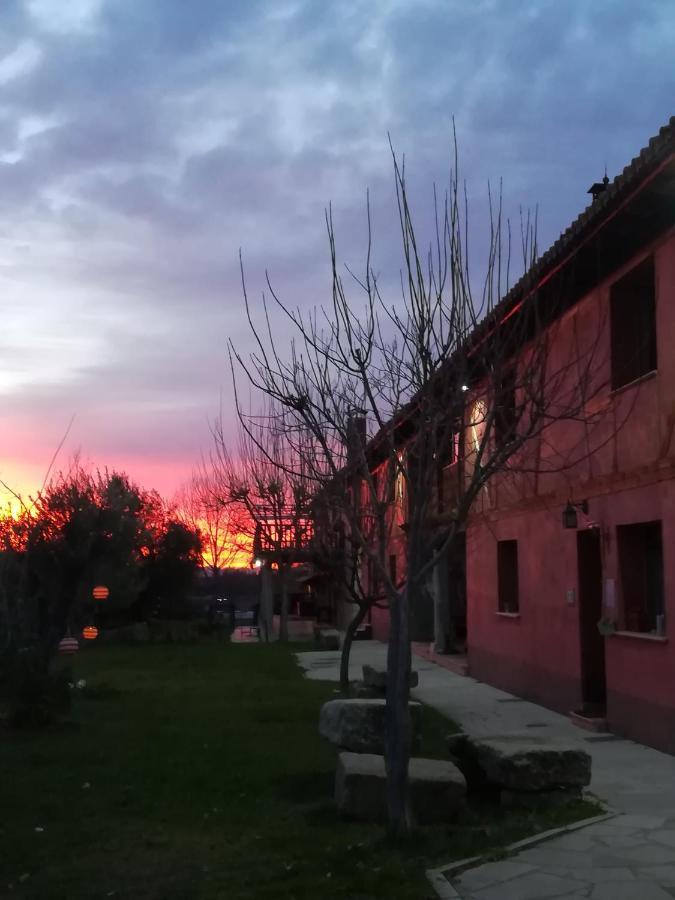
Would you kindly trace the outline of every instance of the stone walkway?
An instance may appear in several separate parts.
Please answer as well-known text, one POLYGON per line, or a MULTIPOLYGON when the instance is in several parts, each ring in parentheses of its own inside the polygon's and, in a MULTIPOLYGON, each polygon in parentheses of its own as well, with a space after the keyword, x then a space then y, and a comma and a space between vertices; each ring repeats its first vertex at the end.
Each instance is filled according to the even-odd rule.
MULTIPOLYGON (((414 658, 414 667, 419 673, 419 686, 412 695, 455 720, 469 735, 532 731, 576 740, 593 756, 592 792, 618 812, 614 818, 547 841, 500 862, 489 863, 467 870, 449 884, 447 898, 455 896, 469 900, 530 900, 586 898, 593 900, 672 900, 675 896, 675 758, 613 735, 594 735, 575 727, 565 717, 469 678, 458 675, 422 658, 414 658)), ((331 680, 338 679, 339 653, 309 652, 297 654, 308 678, 331 680)), ((362 664, 385 666, 387 646, 366 640, 354 644, 350 669, 352 677, 360 678, 362 664)))

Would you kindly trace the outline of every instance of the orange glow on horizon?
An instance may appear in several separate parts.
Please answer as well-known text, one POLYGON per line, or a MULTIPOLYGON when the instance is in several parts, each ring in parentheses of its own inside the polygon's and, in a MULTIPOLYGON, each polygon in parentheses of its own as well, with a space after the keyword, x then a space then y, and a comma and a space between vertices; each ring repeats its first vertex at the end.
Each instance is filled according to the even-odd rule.
MULTIPOLYGON (((220 562, 220 568, 227 569, 232 568, 241 569, 250 567, 253 559, 252 548, 252 537, 244 533, 239 533, 226 539, 223 551, 219 554, 220 562)), ((204 569, 214 565, 213 553, 209 547, 205 546, 202 556, 204 569)))

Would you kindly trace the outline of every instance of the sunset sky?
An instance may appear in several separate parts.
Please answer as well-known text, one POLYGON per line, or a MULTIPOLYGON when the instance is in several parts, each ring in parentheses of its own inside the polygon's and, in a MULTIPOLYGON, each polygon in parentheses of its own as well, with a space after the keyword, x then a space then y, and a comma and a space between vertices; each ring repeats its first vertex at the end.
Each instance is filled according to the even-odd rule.
POLYGON ((337 3, 272 0, 2 0, 0 11, 0 292, 3 312, 0 340, 0 477, 22 492, 39 486, 53 452, 74 417, 60 460, 63 465, 76 450, 95 464, 125 469, 133 478, 170 496, 209 445, 209 422, 220 406, 231 419, 231 391, 226 349, 228 337, 244 350, 250 343, 243 316, 237 253, 242 249, 252 297, 260 297, 266 267, 279 291, 291 304, 312 305, 327 297, 327 251, 322 210, 332 200, 341 256, 357 267, 362 259, 364 196, 370 188, 374 214, 376 264, 394 284, 397 276, 397 242, 391 224, 392 180, 386 133, 406 156, 423 229, 434 181, 444 185, 450 160, 451 117, 455 117, 476 231, 485 220, 486 183, 503 177, 507 210, 539 204, 539 244, 544 250, 587 204, 590 183, 619 172, 675 112, 675 11, 671 0, 631 3, 606 0, 347 0, 337 3))

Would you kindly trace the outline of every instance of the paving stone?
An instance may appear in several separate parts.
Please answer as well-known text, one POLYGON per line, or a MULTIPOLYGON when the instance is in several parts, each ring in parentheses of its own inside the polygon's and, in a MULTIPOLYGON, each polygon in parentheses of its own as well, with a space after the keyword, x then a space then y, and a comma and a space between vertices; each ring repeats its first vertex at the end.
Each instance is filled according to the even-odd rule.
POLYGON ((534 867, 519 861, 510 860, 488 863, 465 871, 460 876, 453 879, 454 883, 462 889, 474 892, 492 884, 505 882, 512 878, 533 871, 534 867))
POLYGON ((654 883, 643 881, 636 881, 622 884, 613 883, 596 885, 590 895, 590 900, 672 900, 672 895, 654 883))
POLYGON ((635 881, 636 877, 634 873, 630 868, 624 866, 622 867, 608 867, 595 869, 585 870, 583 874, 584 878, 594 883, 615 882, 624 882, 635 881))
POLYGON ((590 854, 577 851, 566 850, 557 848, 557 841, 553 840, 521 853, 518 858, 530 864, 545 867, 551 866, 568 868, 573 870, 586 869, 592 865, 590 854))
POLYGON ((624 828, 643 829, 650 830, 663 828, 666 821, 666 817, 651 816, 647 815, 626 814, 618 816, 610 820, 606 824, 611 828, 624 828))
POLYGON ((675 848, 675 830, 658 830, 652 832, 650 836, 652 840, 664 845, 675 848))
POLYGON ((633 848, 625 848, 623 851, 624 862, 629 864, 652 865, 662 865, 675 863, 675 851, 671 848, 658 845, 648 844, 647 845, 637 846, 633 848))
POLYGON ((616 837, 627 837, 634 841, 638 837, 642 840, 646 840, 646 833, 636 828, 620 827, 611 827, 607 824, 595 826, 592 831, 589 828, 589 835, 591 832, 594 837, 612 839, 616 837))
POLYGON ((555 848, 561 850, 567 850, 586 851, 597 847, 599 843, 599 838, 597 839, 586 829, 581 829, 580 831, 571 833, 555 839, 555 848))
POLYGON ((555 898, 555 900, 581 900, 582 897, 584 900, 588 900, 590 888, 587 890, 579 890, 578 892, 570 893, 564 895, 559 898, 555 898))
POLYGON ((618 867, 597 868, 589 867, 578 870, 571 869, 567 867, 557 866, 543 866, 538 870, 564 878, 570 878, 578 881, 583 882, 589 886, 596 883, 629 881, 635 880, 636 876, 632 870, 626 866, 618 867))
POLYGON ((625 851, 614 853, 611 852, 612 847, 608 847, 607 852, 592 852, 591 856, 592 862, 592 866, 599 869, 606 868, 612 868, 623 867, 629 862, 624 855, 625 851))
POLYGON ((664 886, 675 886, 675 864, 670 865, 640 866, 638 870, 640 877, 650 879, 664 886))
POLYGON ((550 897, 560 897, 564 892, 569 890, 569 880, 539 872, 534 872, 474 892, 475 900, 543 900, 550 897))
MULTIPOLYGON (((567 867, 561 866, 546 866, 544 867, 537 867, 537 871, 539 871, 580 882, 582 882, 590 888, 592 881, 591 874, 593 870, 590 867, 582 870, 572 870, 567 867)), ((584 885, 578 885, 577 889, 581 890, 584 885)))
POLYGON ((605 851, 609 848, 615 850, 619 850, 626 848, 634 847, 644 842, 644 838, 637 839, 633 836, 628 836, 624 837, 619 835, 620 836, 613 837, 599 838, 597 843, 602 844, 605 851))
MULTIPOLYGON (((387 678, 387 668, 380 669, 366 664, 363 667, 363 682, 367 687, 375 689, 382 692, 386 692, 387 678)), ((418 687, 419 681, 419 674, 417 670, 411 670, 410 675, 409 687, 412 689, 418 687)))

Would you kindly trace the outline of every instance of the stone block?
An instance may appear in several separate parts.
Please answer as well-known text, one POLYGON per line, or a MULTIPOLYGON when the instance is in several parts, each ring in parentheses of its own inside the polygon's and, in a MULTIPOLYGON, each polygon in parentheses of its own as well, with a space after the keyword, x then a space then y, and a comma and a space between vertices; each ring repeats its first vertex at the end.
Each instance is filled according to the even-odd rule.
MULTIPOLYGON (((363 666, 363 683, 368 687, 378 691, 383 694, 386 692, 387 678, 387 669, 378 669, 365 663, 363 666)), ((419 681, 419 676, 416 670, 410 671, 410 681, 409 685, 410 689, 417 688, 419 681)))
POLYGON ((562 788, 579 789, 588 785, 591 779, 591 756, 584 748, 573 742, 553 737, 511 733, 499 735, 475 737, 464 735, 454 735, 449 740, 449 752, 464 773, 471 787, 495 786, 508 791, 526 792, 555 791, 562 788))
MULTIPOLYGON (((380 698, 374 699, 360 699, 337 699, 329 701, 321 707, 319 722, 319 733, 337 748, 358 753, 384 754, 385 721, 386 701, 380 698)), ((419 745, 422 708, 418 702, 409 702, 411 720, 413 753, 419 745)))
POLYGON ((353 697, 360 698, 381 699, 382 695, 380 691, 368 686, 362 681, 356 681, 351 683, 351 690, 353 697))
POLYGON ((336 651, 340 650, 341 640, 339 631, 332 629, 320 629, 316 635, 316 642, 320 650, 336 651))
MULTIPOLYGON (((387 820, 386 775, 384 756, 379 755, 344 752, 339 755, 336 773, 335 790, 335 801, 339 811, 348 816, 365 821, 382 822, 387 820)), ((411 758, 409 766, 409 793, 411 809, 414 818, 420 825, 454 820, 463 807, 466 793, 466 782, 460 771, 451 762, 418 758, 411 758)))

